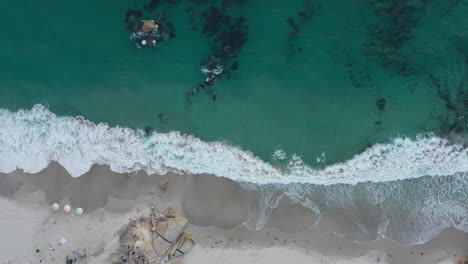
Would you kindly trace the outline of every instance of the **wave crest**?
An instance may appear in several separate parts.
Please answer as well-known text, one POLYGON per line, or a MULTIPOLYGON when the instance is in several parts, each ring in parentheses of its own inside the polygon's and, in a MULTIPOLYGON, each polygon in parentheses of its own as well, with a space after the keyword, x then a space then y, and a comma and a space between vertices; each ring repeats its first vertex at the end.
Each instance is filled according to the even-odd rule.
POLYGON ((0 172, 10 172, 18 168, 30 173, 36 173, 46 168, 51 161, 57 161, 75 178, 87 172, 93 164, 108 164, 113 171, 122 173, 143 170, 150 174, 164 174, 168 172, 198 174, 206 173, 229 178, 235 181, 259 184, 279 184, 302 183, 326 185, 341 183, 352 184, 369 181, 374 182, 390 181, 428 176, 443 176, 468 171, 468 149, 464 146, 433 135, 422 135, 413 140, 409 138, 397 138, 386 144, 377 144, 344 162, 331 165, 323 169, 316 169, 304 163, 299 156, 295 155, 288 162, 286 170, 277 168, 257 157, 251 152, 220 142, 205 142, 195 137, 177 132, 157 133, 148 136, 141 130, 135 130, 118 126, 112 127, 104 123, 96 124, 81 117, 59 117, 41 105, 36 105, 30 110, 21 110, 14 112, 4 109, 0 110, 0 172))

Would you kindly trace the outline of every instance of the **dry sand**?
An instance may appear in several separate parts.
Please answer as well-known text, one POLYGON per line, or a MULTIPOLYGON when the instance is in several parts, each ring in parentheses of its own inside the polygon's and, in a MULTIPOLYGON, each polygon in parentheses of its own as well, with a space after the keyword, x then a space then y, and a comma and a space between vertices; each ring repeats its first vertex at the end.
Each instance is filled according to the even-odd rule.
POLYGON ((324 264, 333 263, 365 264, 369 263, 418 264, 438 263, 443 264, 456 263, 456 259, 468 253, 468 234, 452 229, 446 230, 433 240, 423 245, 402 247, 384 238, 367 244, 350 242, 332 234, 321 234, 309 226, 317 217, 301 206, 284 204, 272 212, 267 226, 259 231, 248 230, 242 223, 255 220, 252 213, 255 209, 254 194, 242 190, 238 184, 228 180, 207 175, 187 176, 148 176, 143 174, 132 177, 111 172, 106 166, 94 166, 90 172, 76 179, 71 178, 59 165, 53 163, 45 171, 32 175, 25 174, 19 171, 7 174, 0 174, 0 263, 65 263, 65 256, 78 249, 86 250, 87 257, 82 263, 105 263, 105 257, 115 248, 118 229, 132 218, 141 215, 150 204, 162 209, 171 206, 188 218, 191 224, 188 228, 194 235, 197 245, 183 260, 184 264, 197 263, 316 263, 324 264), (74 208, 78 206, 85 208, 85 213, 80 216, 74 213, 54 212, 51 208, 52 202, 71 203, 74 208), (164 192, 159 187, 159 183, 169 181, 169 188, 164 192), (61 237, 68 241, 63 245, 59 245, 61 237))

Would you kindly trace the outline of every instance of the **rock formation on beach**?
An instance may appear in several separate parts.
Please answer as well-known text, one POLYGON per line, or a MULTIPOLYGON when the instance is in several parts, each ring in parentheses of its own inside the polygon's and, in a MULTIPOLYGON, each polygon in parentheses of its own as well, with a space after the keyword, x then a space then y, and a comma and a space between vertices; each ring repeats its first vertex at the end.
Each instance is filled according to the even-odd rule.
POLYGON ((126 225, 122 228, 119 239, 120 246, 117 252, 112 253, 108 258, 111 263, 144 264, 154 264, 167 263, 182 258, 184 254, 188 253, 195 244, 191 234, 183 231, 189 222, 186 218, 176 215, 175 210, 171 208, 166 209, 163 213, 160 213, 152 206, 150 216, 142 216, 126 225))

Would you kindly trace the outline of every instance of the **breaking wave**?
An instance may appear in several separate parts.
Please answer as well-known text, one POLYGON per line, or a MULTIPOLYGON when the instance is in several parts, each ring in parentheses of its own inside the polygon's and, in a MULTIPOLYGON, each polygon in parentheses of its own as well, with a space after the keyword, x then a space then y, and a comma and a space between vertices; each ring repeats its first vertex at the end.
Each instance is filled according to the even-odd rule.
POLYGON ((0 172, 11 172, 18 168, 30 173, 36 173, 46 168, 51 161, 57 161, 75 178, 87 172, 93 164, 108 164, 113 171, 122 173, 143 170, 150 174, 164 174, 168 172, 197 174, 206 173, 229 178, 235 181, 259 184, 277 184, 304 183, 326 185, 342 183, 351 184, 368 181, 375 182, 391 181, 426 176, 443 176, 468 171, 468 150, 464 145, 451 143, 447 140, 433 135, 418 136, 415 140, 408 138, 398 138, 386 144, 377 144, 344 162, 331 165, 323 169, 316 169, 304 163, 298 155, 292 155, 285 168, 277 168, 257 157, 251 152, 220 142, 205 142, 193 136, 182 134, 178 132, 156 133, 146 137, 144 131, 121 127, 111 127, 104 123, 96 124, 81 117, 58 117, 42 105, 36 105, 30 110, 21 110, 14 112, 7 110, 0 110, 0 172))
MULTIPOLYGON (((287 196, 292 203, 300 203, 318 215, 318 220, 313 224, 320 230, 321 223, 331 223, 338 220, 346 222, 347 229, 337 228, 323 232, 332 232, 351 240, 362 242, 371 241, 383 236, 403 245, 423 243, 431 239, 443 229, 452 226, 468 233, 468 147, 434 135, 421 135, 415 138, 396 138, 385 144, 377 144, 348 160, 319 169, 305 164, 298 155, 292 155, 289 159, 284 151, 278 150, 272 154, 274 158, 286 162, 286 166, 280 168, 262 160, 249 151, 221 142, 205 142, 195 137, 175 132, 146 135, 144 131, 121 127, 111 127, 104 123, 96 124, 81 117, 59 117, 40 104, 29 110, 12 111, 0 109, 0 172, 7 173, 19 169, 29 173, 36 173, 46 168, 53 160, 62 165, 74 178, 88 172, 93 164, 108 165, 112 171, 122 173, 143 170, 150 174, 164 174, 169 172, 183 174, 210 174, 229 178, 240 183, 246 190, 256 190, 250 200, 258 202, 251 221, 245 222, 248 227, 259 229, 265 224, 271 211, 282 196, 287 196)), ((324 153, 319 159, 325 159, 324 153)))

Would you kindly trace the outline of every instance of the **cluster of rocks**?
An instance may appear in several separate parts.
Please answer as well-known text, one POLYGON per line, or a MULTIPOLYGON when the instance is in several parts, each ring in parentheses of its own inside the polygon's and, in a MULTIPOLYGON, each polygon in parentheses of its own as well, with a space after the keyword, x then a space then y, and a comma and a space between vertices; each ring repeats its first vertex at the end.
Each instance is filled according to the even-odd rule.
MULTIPOLYGON (((236 58, 248 40, 247 34, 248 30, 247 22, 244 16, 236 16, 230 15, 229 8, 234 5, 243 5, 247 1, 228 0, 223 2, 221 6, 211 5, 201 13, 202 23, 201 32, 208 40, 211 47, 211 54, 204 58, 201 63, 201 71, 205 76, 204 81, 191 88, 186 94, 186 99, 187 105, 191 105, 191 97, 197 95, 201 92, 211 96, 212 100, 216 102, 216 94, 213 88, 215 81, 224 75, 228 80, 231 76, 231 74, 239 69, 239 64, 236 58)), ((195 13, 194 9, 187 9, 186 11, 191 19, 195 24, 195 13)), ((192 30, 198 30, 195 25, 192 30)))
POLYGON ((221 62, 221 59, 217 57, 212 56, 207 59, 207 60, 201 68, 201 72, 205 75, 206 75, 205 83, 208 85, 213 85, 213 83, 216 77, 222 73, 223 73, 224 69, 221 62))
POLYGON ((111 254, 109 257, 110 263, 145 264, 154 264, 167 263, 182 258, 184 254, 188 253, 195 244, 191 234, 184 231, 188 223, 186 218, 176 215, 174 209, 170 208, 166 209, 163 213, 160 213, 152 207, 150 217, 142 216, 123 227, 119 239, 120 247, 118 251, 111 254))
MULTIPOLYGON (((211 53, 202 60, 201 65, 201 71, 204 75, 204 81, 197 84, 186 93, 187 105, 191 104, 191 97, 203 92, 211 96, 212 100, 216 102, 216 95, 213 86, 216 80, 224 76, 229 79, 232 73, 239 69, 239 62, 235 59, 248 40, 247 35, 248 28, 246 20, 243 16, 230 15, 231 8, 239 8, 246 4, 248 0, 224 0, 219 3, 218 1, 194 0, 187 0, 194 5, 185 9, 193 31, 200 31, 207 38, 211 47, 211 53), (201 13, 196 12, 197 8, 208 5, 201 13), (203 24, 197 26, 198 21, 203 24), (201 17, 201 21, 197 20, 201 17)), ((173 23, 167 19, 166 10, 170 10, 182 2, 181 0, 150 0, 142 8, 137 6, 132 9, 127 10, 124 21, 127 25, 127 29, 132 32, 130 39, 139 47, 155 47, 158 43, 175 37, 175 27, 173 23), (156 21, 152 20, 144 20, 139 23, 141 17, 155 17, 155 12, 161 12, 156 21)))
POLYGON ((143 46, 150 47, 155 47, 158 42, 169 39, 170 37, 169 33, 161 32, 158 25, 154 20, 143 20, 140 27, 138 31, 133 33, 130 38, 139 47, 143 46))

